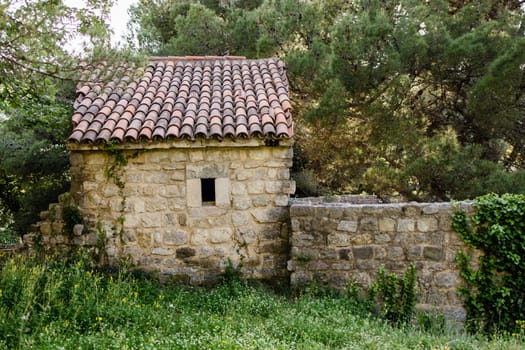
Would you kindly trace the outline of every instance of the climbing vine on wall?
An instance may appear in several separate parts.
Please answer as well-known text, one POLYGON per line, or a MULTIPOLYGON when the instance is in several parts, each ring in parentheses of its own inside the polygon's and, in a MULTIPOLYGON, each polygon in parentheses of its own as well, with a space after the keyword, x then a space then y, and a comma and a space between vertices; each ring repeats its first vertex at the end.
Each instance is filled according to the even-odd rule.
POLYGON ((477 269, 473 267, 469 256, 463 252, 459 254, 457 258, 461 275, 465 282, 465 286, 459 289, 459 293, 465 298, 465 306, 467 313, 467 325, 472 332, 480 330, 485 332, 512 331, 519 330, 520 322, 525 319, 525 281, 523 277, 525 273, 525 195, 515 194, 507 194, 501 195, 489 194, 476 199, 474 203, 475 212, 470 216, 463 210, 455 213, 453 217, 453 227, 467 245, 482 252, 477 269))
POLYGON ((110 161, 105 170, 106 179, 107 178, 115 183, 119 190, 119 195, 122 200, 121 201, 120 210, 121 214, 118 219, 118 223, 121 229, 117 229, 121 242, 123 235, 125 218, 124 213, 126 205, 126 197, 124 192, 125 184, 125 168, 130 160, 138 157, 141 151, 127 152, 119 148, 117 142, 113 141, 103 145, 103 150, 107 152, 110 156, 110 161))

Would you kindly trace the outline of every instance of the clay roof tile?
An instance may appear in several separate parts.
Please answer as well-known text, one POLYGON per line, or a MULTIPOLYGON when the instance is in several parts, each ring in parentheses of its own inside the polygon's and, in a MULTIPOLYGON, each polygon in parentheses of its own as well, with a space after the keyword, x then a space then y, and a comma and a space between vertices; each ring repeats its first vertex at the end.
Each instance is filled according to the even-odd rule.
MULTIPOLYGON (((79 143, 106 142, 111 140, 136 142, 140 138, 148 140, 163 140, 169 138, 187 138, 192 140, 198 137, 208 138, 237 137, 276 137, 293 138, 293 122, 290 112, 292 108, 288 94, 288 83, 283 62, 277 59, 248 60, 242 57, 228 56, 205 56, 171 57, 152 57, 145 69, 137 69, 137 74, 114 74, 119 77, 103 85, 99 83, 80 83, 77 89, 74 111, 71 117, 74 129, 68 140, 79 143), (134 76, 140 77, 134 81, 134 76)), ((102 70, 86 72, 86 76, 96 77, 102 70)))

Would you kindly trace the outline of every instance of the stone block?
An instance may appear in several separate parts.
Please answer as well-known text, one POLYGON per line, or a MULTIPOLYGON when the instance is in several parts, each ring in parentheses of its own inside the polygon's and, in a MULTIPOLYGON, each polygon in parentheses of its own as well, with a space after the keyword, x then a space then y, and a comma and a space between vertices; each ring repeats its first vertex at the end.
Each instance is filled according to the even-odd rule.
POLYGON ((193 178, 187 180, 186 183, 187 203, 188 207, 193 208, 197 208, 202 206, 201 182, 202 181, 198 178, 193 178))
POLYGON ((187 232, 181 230, 178 230, 174 231, 168 231, 164 233, 163 238, 164 244, 169 245, 180 245, 187 244, 189 239, 189 236, 187 232))
POLYGON ((440 208, 438 204, 432 204, 425 205, 422 209, 423 214, 429 215, 430 214, 436 214, 439 212, 439 208, 440 208))
POLYGON ((421 215, 421 210, 420 206, 416 205, 412 205, 406 204, 408 205, 403 205, 403 206, 402 210, 406 217, 416 217, 420 215, 421 215))
POLYGON ((296 271, 298 272, 293 272, 290 276, 290 285, 294 287, 300 288, 305 286, 309 284, 312 280, 313 279, 311 275, 311 273, 304 271, 296 271))
POLYGON ((412 260, 417 260, 421 259, 422 255, 423 248, 420 246, 411 246, 407 248, 407 259, 412 260))
POLYGON ((351 236, 351 240, 352 244, 357 245, 363 245, 372 244, 373 240, 372 239, 372 235, 367 233, 368 234, 359 234, 354 236, 354 235, 351 236))
MULTIPOLYGON (((225 215, 229 212, 228 211, 227 209, 221 208, 214 206, 203 206, 205 207, 195 208, 191 208, 188 210, 190 219, 191 218, 203 218, 220 217, 225 215)), ((203 220, 198 220, 201 221, 203 220)))
POLYGON ((311 206, 307 205, 303 205, 295 204, 292 201, 292 205, 290 207, 290 213, 291 217, 311 216, 314 214, 314 210, 311 206))
POLYGON ((376 260, 369 260, 367 259, 363 260, 359 259, 356 261, 356 265, 357 269, 362 270, 372 270, 377 271, 380 265, 380 262, 376 260))
POLYGON ((233 208, 237 210, 245 210, 251 207, 251 200, 248 198, 240 198, 236 197, 238 198, 233 198, 233 208))
POLYGON ((247 195, 248 193, 246 186, 246 184, 242 182, 233 182, 231 185, 231 193, 236 196, 241 195, 247 195))
POLYGON ((246 184, 247 190, 249 194, 261 194, 265 193, 265 182, 260 180, 251 180, 253 181, 246 182, 246 184))
POLYGON ((283 207, 288 206, 289 202, 289 196, 287 195, 279 195, 274 197, 274 204, 277 206, 281 206, 283 207))
POLYGON ((91 152, 87 153, 87 152, 83 154, 84 158, 83 161, 84 165, 105 165, 107 160, 107 157, 105 153, 99 152, 91 152))
POLYGON ((250 244, 256 242, 257 238, 256 234, 252 228, 248 226, 244 226, 246 227, 238 227, 235 229, 234 236, 235 241, 239 242, 242 244, 250 244))
POLYGON ((415 229, 415 221, 414 219, 400 218, 397 221, 397 231, 400 232, 413 232, 415 229))
POLYGON ((217 228, 209 230, 208 237, 209 235, 209 241, 212 243, 220 243, 231 242, 233 237, 233 233, 232 229, 228 227, 223 227, 225 228, 217 228))
POLYGON ((262 223, 282 222, 288 219, 288 208, 278 207, 280 208, 257 209, 253 209, 250 211, 253 216, 257 222, 262 223))
POLYGON ((372 259, 373 257, 373 248, 370 246, 354 246, 352 249, 353 257, 356 259, 372 259))
POLYGON ((196 254, 196 250, 190 247, 183 247, 181 248, 176 249, 176 257, 179 259, 184 259, 195 256, 196 254))
POLYGON ((181 185, 165 185, 167 186, 162 186, 162 188, 160 192, 161 196, 168 198, 177 197, 183 197, 185 196, 184 189, 181 185))
POLYGON ((155 172, 151 173, 147 173, 143 175, 143 179, 144 183, 153 184, 166 184, 168 183, 170 179, 170 175, 168 173, 162 172, 155 172))
POLYGON ((336 270, 336 271, 339 270, 347 271, 352 269, 353 267, 351 263, 349 262, 343 261, 341 262, 342 261, 333 263, 330 265, 331 269, 336 270))
POLYGON ((352 256, 351 255, 351 250, 347 248, 343 248, 345 249, 339 249, 338 251, 338 255, 340 260, 350 260, 352 256))
POLYGON ((300 220, 296 218, 292 218, 290 222, 291 224, 292 233, 293 232, 297 232, 301 230, 301 220, 300 220))
POLYGON ((374 235, 374 239, 375 243, 382 244, 387 243, 391 241, 391 238, 389 234, 385 233, 378 233, 374 235))
POLYGON ((340 221, 337 227, 338 232, 339 231, 352 232, 357 232, 358 223, 355 221, 341 220, 343 221, 340 221))
POLYGON ((189 161, 193 163, 203 161, 204 159, 204 155, 202 151, 200 150, 190 150, 188 153, 189 157, 189 161))
POLYGON ((433 231, 437 230, 438 226, 438 223, 436 218, 432 217, 422 217, 424 218, 419 218, 417 221, 417 229, 422 232, 426 232, 433 231))
POLYGON ((230 182, 229 178, 225 177, 215 178, 215 196, 216 194, 215 200, 217 206, 226 207, 230 207, 231 203, 230 194, 230 182))
POLYGON ((64 231, 64 223, 61 221, 56 221, 52 223, 51 226, 52 233, 63 233, 64 231))
POLYGON ((280 225, 278 224, 269 224, 262 227, 261 228, 259 234, 259 239, 262 240, 276 240, 279 236, 281 229, 280 225))
POLYGON ((375 217, 362 217, 359 221, 359 226, 360 230, 367 231, 377 231, 378 229, 378 219, 375 217))
POLYGON ((251 217, 249 213, 244 211, 235 211, 231 213, 232 223, 235 226, 240 226, 249 223, 251 217))
POLYGON ((427 246, 423 248, 423 257, 430 260, 435 261, 439 261, 443 260, 444 256, 443 248, 439 247, 431 246, 427 246))
POLYGON ((290 180, 288 181, 284 181, 283 188, 283 192, 287 194, 294 194, 296 191, 296 184, 294 180, 290 180))
POLYGON ((383 247, 379 246, 375 246, 374 249, 374 257, 377 259, 385 259, 387 256, 387 250, 383 247))
POLYGON ((402 247, 389 247, 388 250, 388 259, 393 260, 400 260, 404 259, 404 252, 402 247))
POLYGON ((128 198, 126 201, 134 213, 141 213, 145 212, 145 202, 141 199, 132 198, 128 198))
POLYGON ((81 236, 84 230, 84 225, 81 224, 77 224, 73 226, 73 234, 76 236, 81 236))
POLYGON ((338 252, 336 249, 332 248, 322 248, 320 249, 319 250, 319 258, 323 260, 334 260, 338 258, 338 252))
POLYGON ((157 255, 166 256, 173 255, 173 250, 170 248, 161 247, 157 247, 152 249, 152 255, 157 255))
POLYGON ((447 288, 454 287, 458 285, 458 280, 459 280, 457 272, 447 271, 443 272, 441 272, 436 274, 435 278, 436 280, 436 284, 438 287, 447 288))
POLYGON ((44 235, 50 235, 52 232, 52 227, 50 222, 41 222, 40 225, 40 232, 44 235))
POLYGON ((119 195, 119 188, 117 185, 113 184, 107 184, 102 187, 102 193, 104 196, 105 197, 111 197, 119 195))
POLYGON ((390 232, 395 231, 396 222, 394 219, 388 218, 380 218, 379 221, 379 230, 382 232, 390 232))
POLYGON ((351 238, 348 234, 334 233, 329 233, 327 237, 327 241, 329 246, 342 247, 349 246, 351 243, 351 238))
POLYGON ((145 228, 149 228, 160 227, 161 225, 161 214, 157 213, 144 213, 140 215, 141 221, 142 226, 145 228))
POLYGON ((180 226, 186 226, 187 224, 187 215, 182 213, 177 215, 177 220, 180 226))

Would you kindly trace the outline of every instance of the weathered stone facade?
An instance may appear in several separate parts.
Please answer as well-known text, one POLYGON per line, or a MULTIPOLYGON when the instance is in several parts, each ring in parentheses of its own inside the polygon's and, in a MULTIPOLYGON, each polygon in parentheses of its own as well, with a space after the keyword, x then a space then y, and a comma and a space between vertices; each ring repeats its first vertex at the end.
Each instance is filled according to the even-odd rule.
MULTIPOLYGON (((460 281, 459 272, 455 259, 457 252, 468 249, 451 227, 451 219, 454 208, 450 203, 403 203, 379 204, 374 197, 349 197, 341 199, 352 201, 358 199, 360 204, 337 202, 330 203, 318 198, 294 200, 290 210, 292 232, 290 237, 291 257, 287 265, 291 275, 291 286, 300 287, 313 281, 337 288, 344 288, 352 280, 363 286, 368 286, 375 279, 378 269, 383 264, 388 271, 403 273, 411 262, 415 263, 418 275, 417 298, 418 306, 423 309, 438 308, 451 318, 460 319, 464 318, 464 311, 456 291, 460 281)), ((461 204, 465 208, 469 209, 471 205, 461 204)))
POLYGON ((71 193, 84 219, 84 229, 68 236, 59 222, 48 220, 39 224, 46 241, 55 244, 94 245, 103 243, 103 248, 110 262, 129 257, 136 266, 142 269, 186 278, 196 284, 216 279, 230 260, 236 266, 242 263, 242 272, 248 278, 262 278, 285 277, 288 248, 288 195, 295 192, 295 183, 289 179, 293 155, 290 141, 281 141, 277 146, 265 146, 263 141, 262 140, 182 141, 140 145, 128 144, 117 149, 103 149, 88 145, 73 145, 70 156, 72 181, 71 193), (211 179, 211 189, 203 186, 202 179, 211 179), (213 192, 204 195, 203 191, 213 192))

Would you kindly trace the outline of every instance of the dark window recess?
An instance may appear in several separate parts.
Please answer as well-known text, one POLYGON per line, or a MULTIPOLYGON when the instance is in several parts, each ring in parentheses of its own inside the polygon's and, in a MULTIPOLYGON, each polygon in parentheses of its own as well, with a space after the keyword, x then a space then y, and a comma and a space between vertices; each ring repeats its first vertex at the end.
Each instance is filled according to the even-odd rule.
POLYGON ((212 204, 215 203, 216 199, 215 194, 215 179, 213 178, 202 178, 201 181, 201 197, 202 203, 212 204))

